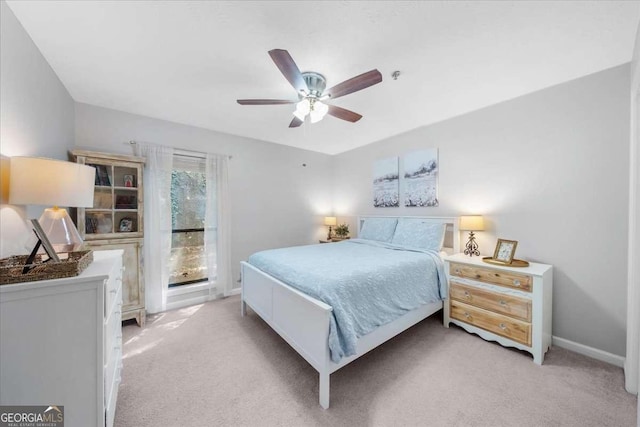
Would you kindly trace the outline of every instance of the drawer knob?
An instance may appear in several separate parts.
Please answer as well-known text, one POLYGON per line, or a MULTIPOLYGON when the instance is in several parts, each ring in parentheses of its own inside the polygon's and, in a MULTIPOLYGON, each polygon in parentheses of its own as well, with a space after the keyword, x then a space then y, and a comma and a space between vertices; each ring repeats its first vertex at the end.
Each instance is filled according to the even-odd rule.
POLYGON ((458 268, 456 268, 455 271, 455 273, 459 274, 460 273, 460 269, 458 268))
POLYGON ((505 300, 500 300, 499 303, 501 306, 506 306, 507 304, 505 300))
POLYGON ((468 291, 464 291, 464 295, 466 298, 470 298, 470 293, 468 291))
POLYGON ((504 323, 500 323, 499 325, 500 329, 505 330, 507 329, 506 325, 504 323))
POLYGON ((513 282, 514 286, 519 287, 521 284, 519 279, 514 279, 513 282))
POLYGON ((471 317, 469 313, 468 312, 464 312, 464 316, 467 318, 470 318, 471 317))
POLYGON ((118 350, 122 347, 119 346, 114 346, 114 350, 118 350))
POLYGON ((113 289, 109 291, 111 294, 116 294, 117 292, 117 290, 115 289, 113 289))
POLYGON ((115 311, 114 314, 119 315, 121 314, 121 311, 115 311))

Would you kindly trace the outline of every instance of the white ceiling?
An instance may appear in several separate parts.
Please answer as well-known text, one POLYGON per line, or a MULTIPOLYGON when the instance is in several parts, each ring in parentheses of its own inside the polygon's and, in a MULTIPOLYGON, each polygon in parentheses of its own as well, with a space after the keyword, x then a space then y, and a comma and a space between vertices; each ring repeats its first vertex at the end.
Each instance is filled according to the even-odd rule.
POLYGON ((630 61, 640 15, 640 2, 549 2, 382 2, 314 2, 96 1, 11 1, 7 2, 76 101, 331 154, 347 150, 630 61), (316 71, 326 75, 328 87, 376 67, 383 73, 383 83, 331 102, 364 115, 355 125, 328 116, 321 122, 288 129, 294 105, 240 106, 234 101, 239 98, 265 98, 296 99, 295 92, 275 66, 266 51, 276 48, 287 49, 302 71, 316 71), (402 72, 397 81, 390 78, 394 69, 402 72))

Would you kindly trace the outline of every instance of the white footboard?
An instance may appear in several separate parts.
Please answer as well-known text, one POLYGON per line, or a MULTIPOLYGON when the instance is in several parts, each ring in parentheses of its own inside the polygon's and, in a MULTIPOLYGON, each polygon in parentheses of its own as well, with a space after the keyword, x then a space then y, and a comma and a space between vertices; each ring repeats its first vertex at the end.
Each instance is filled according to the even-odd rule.
POLYGON ((442 301, 427 304, 407 313, 394 321, 375 330, 369 334, 360 338, 356 346, 357 354, 343 359, 338 363, 331 362, 328 344, 330 318, 332 310, 330 306, 307 295, 287 285, 245 262, 241 262, 242 278, 242 296, 241 313, 246 314, 246 303, 262 318, 313 367, 319 372, 319 403, 326 410, 329 406, 330 374, 341 368, 396 335, 441 309, 442 301))
POLYGON ((327 345, 332 308, 328 305, 314 299, 255 268, 246 262, 241 262, 242 276, 242 312, 244 316, 246 303, 283 338, 310 364, 320 373, 320 405, 326 409, 329 405, 329 389, 330 361, 329 350, 327 345))

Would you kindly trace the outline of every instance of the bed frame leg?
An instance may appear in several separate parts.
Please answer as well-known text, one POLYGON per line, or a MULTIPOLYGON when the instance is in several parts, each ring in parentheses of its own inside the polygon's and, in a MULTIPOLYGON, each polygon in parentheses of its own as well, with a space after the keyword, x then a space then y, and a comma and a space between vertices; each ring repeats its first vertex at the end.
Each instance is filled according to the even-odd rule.
POLYGON ((320 406, 324 409, 328 409, 330 400, 330 373, 319 373, 319 402, 320 406))
POLYGON ((241 300, 241 315, 243 318, 246 314, 247 309, 246 302, 243 300, 241 300))

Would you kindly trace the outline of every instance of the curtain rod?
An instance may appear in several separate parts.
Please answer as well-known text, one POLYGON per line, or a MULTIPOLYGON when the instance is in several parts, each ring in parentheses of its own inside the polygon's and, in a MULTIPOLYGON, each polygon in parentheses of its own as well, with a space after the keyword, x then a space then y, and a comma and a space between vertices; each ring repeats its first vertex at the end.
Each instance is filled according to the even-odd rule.
MULTIPOLYGON (((175 154, 180 155, 185 157, 200 158, 205 158, 206 153, 196 151, 192 150, 189 150, 174 148, 175 154)), ((123 144, 136 145, 137 143, 134 139, 129 141, 123 143, 123 144)), ((231 159, 234 157, 232 155, 222 154, 210 153, 213 154, 225 156, 229 159, 231 159)))

